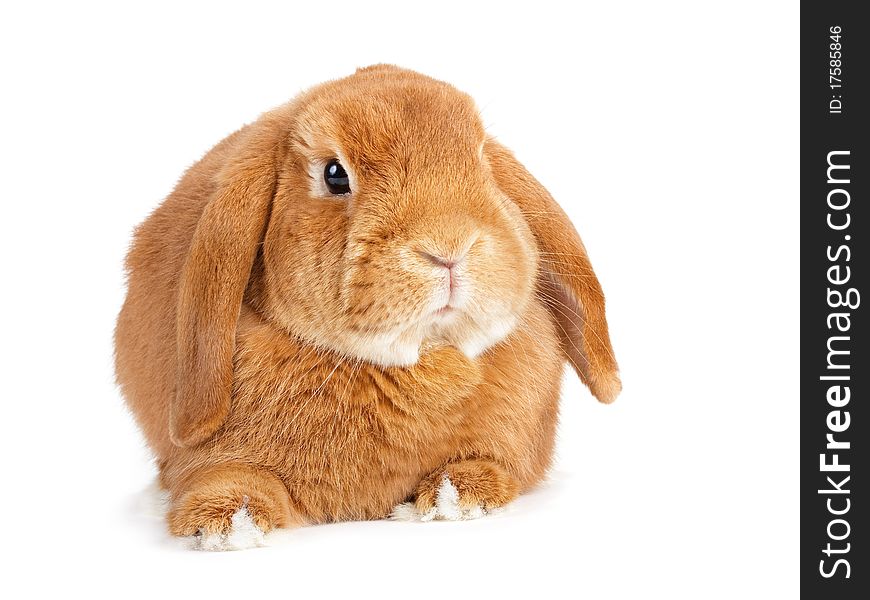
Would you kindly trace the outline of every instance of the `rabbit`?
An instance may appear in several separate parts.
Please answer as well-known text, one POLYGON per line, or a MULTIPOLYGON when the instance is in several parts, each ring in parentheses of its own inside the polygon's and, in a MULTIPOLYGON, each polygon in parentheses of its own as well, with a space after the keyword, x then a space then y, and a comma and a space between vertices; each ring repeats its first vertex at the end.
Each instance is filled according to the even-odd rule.
POLYGON ((473 518, 502 507, 543 479, 552 460, 563 366, 568 361, 599 402, 612 403, 622 388, 608 333, 603 292, 577 232, 553 198, 504 146, 486 134, 473 99, 448 84, 393 65, 376 65, 312 88, 227 137, 187 170, 171 194, 136 230, 126 261, 127 294, 115 328, 115 364, 118 385, 159 466, 159 482, 170 498, 166 518, 171 534, 197 540, 205 550, 261 545, 264 532, 316 523, 396 517, 421 520, 473 518))

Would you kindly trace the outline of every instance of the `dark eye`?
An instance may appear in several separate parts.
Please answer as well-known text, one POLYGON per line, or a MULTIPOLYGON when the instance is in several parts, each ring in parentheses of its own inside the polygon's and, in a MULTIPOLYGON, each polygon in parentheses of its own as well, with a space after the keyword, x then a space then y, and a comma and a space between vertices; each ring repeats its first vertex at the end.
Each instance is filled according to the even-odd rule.
POLYGON ((347 173, 338 160, 332 159, 326 165, 324 171, 324 180, 330 193, 336 195, 350 194, 349 179, 347 173))

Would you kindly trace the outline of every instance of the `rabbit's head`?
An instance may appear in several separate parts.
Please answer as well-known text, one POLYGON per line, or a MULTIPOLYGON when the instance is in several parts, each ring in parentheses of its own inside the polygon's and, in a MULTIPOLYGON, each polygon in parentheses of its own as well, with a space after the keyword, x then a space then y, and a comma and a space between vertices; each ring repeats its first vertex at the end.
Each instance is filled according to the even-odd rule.
POLYGON ((414 365, 422 348, 431 343, 450 343, 472 358, 509 334, 532 294, 537 263, 536 243, 519 209, 497 188, 484 155, 485 134, 471 99, 446 84, 412 73, 381 67, 319 87, 302 100, 287 130, 288 151, 280 170, 263 247, 262 311, 289 331, 310 343, 385 366, 414 365))

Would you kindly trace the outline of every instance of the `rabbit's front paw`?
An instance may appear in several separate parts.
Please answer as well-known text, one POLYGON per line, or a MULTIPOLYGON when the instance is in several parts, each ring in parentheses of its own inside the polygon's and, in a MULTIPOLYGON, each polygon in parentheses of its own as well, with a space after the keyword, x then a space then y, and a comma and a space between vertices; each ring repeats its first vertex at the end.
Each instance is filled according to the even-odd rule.
POLYGON ((515 498, 518 492, 518 486, 514 478, 494 462, 485 460, 469 460, 449 464, 442 469, 437 470, 424 479, 417 488, 415 501, 396 506, 390 517, 397 520, 430 521, 435 520, 462 520, 475 519, 505 505, 515 498))
POLYGON ((265 533, 255 522, 246 506, 242 506, 231 516, 229 529, 222 533, 208 533, 202 529, 194 539, 194 545, 196 549, 210 551, 239 550, 265 546, 265 533))
POLYGON ((265 546, 264 534, 275 526, 268 512, 250 506, 250 497, 244 496, 241 500, 234 503, 229 499, 216 499, 188 498, 178 506, 173 507, 169 514, 170 529, 173 534, 181 536, 193 536, 193 548, 210 551, 237 550, 265 546))
POLYGON ((256 547, 265 545, 264 534, 277 527, 286 527, 299 522, 290 507, 288 494, 282 483, 269 473, 245 466, 228 465, 214 468, 199 474, 189 485, 188 489, 173 500, 167 518, 171 533, 178 536, 194 536, 194 548, 204 550, 235 550, 256 547))

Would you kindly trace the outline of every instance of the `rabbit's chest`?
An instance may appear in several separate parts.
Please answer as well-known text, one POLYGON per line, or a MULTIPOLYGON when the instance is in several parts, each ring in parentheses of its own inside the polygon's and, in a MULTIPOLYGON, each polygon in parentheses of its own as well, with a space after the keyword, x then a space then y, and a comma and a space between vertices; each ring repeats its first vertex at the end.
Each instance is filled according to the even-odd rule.
POLYGON ((347 470, 359 473, 366 463, 406 469, 411 459, 429 463, 453 445, 472 409, 472 397, 481 377, 479 367, 453 348, 444 348, 426 355, 410 368, 381 368, 370 364, 351 363, 326 355, 308 357, 292 356, 269 365, 261 362, 237 365, 233 408, 224 431, 223 443, 244 448, 258 462, 274 465, 291 477, 309 477, 315 472, 347 470))

